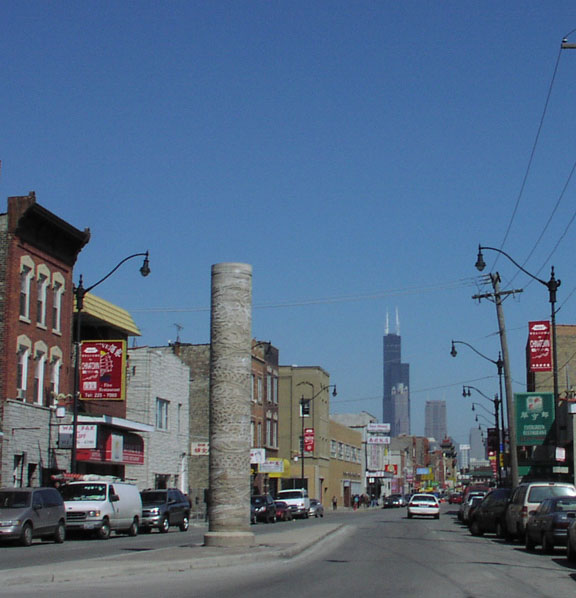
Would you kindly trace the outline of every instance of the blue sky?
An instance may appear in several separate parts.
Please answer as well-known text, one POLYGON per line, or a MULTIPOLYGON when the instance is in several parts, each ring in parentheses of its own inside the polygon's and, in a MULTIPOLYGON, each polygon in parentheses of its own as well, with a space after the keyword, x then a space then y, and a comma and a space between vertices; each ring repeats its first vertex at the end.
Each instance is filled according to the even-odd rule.
MULTIPOLYGON (((395 309, 399 310, 404 360, 411 364, 412 432, 422 434, 426 400, 447 400, 450 435, 464 443, 473 420, 469 399, 462 398, 462 384, 472 384, 490 396, 497 392, 496 368, 462 346, 456 359, 449 356, 451 338, 466 341, 495 360, 499 349, 494 305, 470 299, 487 290, 474 267, 478 244, 502 247, 529 270, 547 280, 552 263, 563 283, 559 291, 558 324, 576 324, 576 276, 573 270, 575 186, 569 177, 576 155, 576 50, 559 51, 563 37, 576 29, 576 6, 573 2, 419 1, 239 1, 230 2, 6 1, 0 5, 0 49, 3 64, 0 115, 1 199, 35 190, 39 203, 81 229, 90 227, 93 239, 80 256, 76 270, 90 285, 127 255, 150 249, 152 274, 145 280, 138 275, 139 263, 129 264, 98 288, 98 295, 131 310, 143 333, 141 344, 160 345, 176 338, 178 323, 182 342, 209 343, 210 267, 218 262, 244 262, 253 265, 253 335, 277 345, 282 363, 325 367, 339 391, 332 410, 339 412, 366 410, 382 417, 382 342, 387 311, 394 331, 395 309)), ((489 265, 502 273, 502 288, 525 288, 523 295, 505 301, 514 390, 525 390, 524 355, 528 321, 549 318, 547 289, 516 272, 513 264, 485 255, 489 265)))

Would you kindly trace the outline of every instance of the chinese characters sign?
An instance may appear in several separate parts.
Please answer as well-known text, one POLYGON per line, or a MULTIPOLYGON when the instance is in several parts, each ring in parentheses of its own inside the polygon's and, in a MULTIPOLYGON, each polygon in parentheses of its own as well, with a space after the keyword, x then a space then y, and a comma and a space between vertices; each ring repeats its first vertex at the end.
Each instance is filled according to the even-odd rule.
POLYGON ((314 428, 304 428, 304 452, 314 452, 315 438, 315 433, 314 428))
POLYGON ((538 445, 542 444, 553 424, 555 416, 553 393, 515 393, 516 423, 517 427, 518 445, 538 445))
POLYGON ((80 365, 80 399, 85 400, 124 400, 125 394, 126 348, 126 342, 121 340, 111 340, 109 341, 85 341, 81 342, 80 365))
POLYGON ((529 336, 528 340, 529 346, 529 367, 531 372, 552 371, 550 324, 548 321, 536 321, 534 322, 529 322, 529 336))

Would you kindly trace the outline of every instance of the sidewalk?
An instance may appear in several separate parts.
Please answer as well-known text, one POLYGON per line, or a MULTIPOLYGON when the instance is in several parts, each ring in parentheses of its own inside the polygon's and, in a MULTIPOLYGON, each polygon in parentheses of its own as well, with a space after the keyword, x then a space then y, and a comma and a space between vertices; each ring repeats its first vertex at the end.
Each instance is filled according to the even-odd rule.
POLYGON ((291 558, 324 539, 344 533, 347 526, 341 523, 323 523, 318 525, 293 527, 283 526, 276 531, 256 536, 257 545, 250 547, 220 548, 216 547, 205 547, 201 544, 192 544, 155 550, 130 553, 125 555, 21 568, 2 572, 2 587, 15 585, 85 580, 93 580, 150 573, 157 569, 163 572, 170 571, 183 571, 193 569, 222 567, 258 561, 291 558))

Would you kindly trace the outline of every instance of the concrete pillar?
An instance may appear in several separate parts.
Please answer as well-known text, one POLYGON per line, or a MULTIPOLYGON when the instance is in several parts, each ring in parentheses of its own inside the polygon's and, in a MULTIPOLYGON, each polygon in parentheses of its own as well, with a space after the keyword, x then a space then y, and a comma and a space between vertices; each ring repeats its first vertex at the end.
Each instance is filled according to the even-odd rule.
POLYGON ((209 529, 204 538, 205 546, 248 546, 254 544, 254 535, 250 530, 250 449, 252 444, 250 435, 251 405, 251 351, 252 269, 250 265, 237 263, 221 263, 212 266, 211 335, 210 386, 210 452, 209 529))

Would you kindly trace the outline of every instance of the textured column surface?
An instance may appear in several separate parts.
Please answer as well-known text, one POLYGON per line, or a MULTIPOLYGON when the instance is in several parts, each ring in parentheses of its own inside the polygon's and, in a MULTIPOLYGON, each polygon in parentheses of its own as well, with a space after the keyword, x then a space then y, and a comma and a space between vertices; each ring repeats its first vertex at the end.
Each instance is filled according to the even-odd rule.
POLYGON ((250 265, 237 263, 224 263, 212 265, 210 393, 210 460, 209 529, 204 538, 205 546, 233 546, 254 544, 254 535, 250 530, 250 484, 251 350, 252 270, 250 265))

